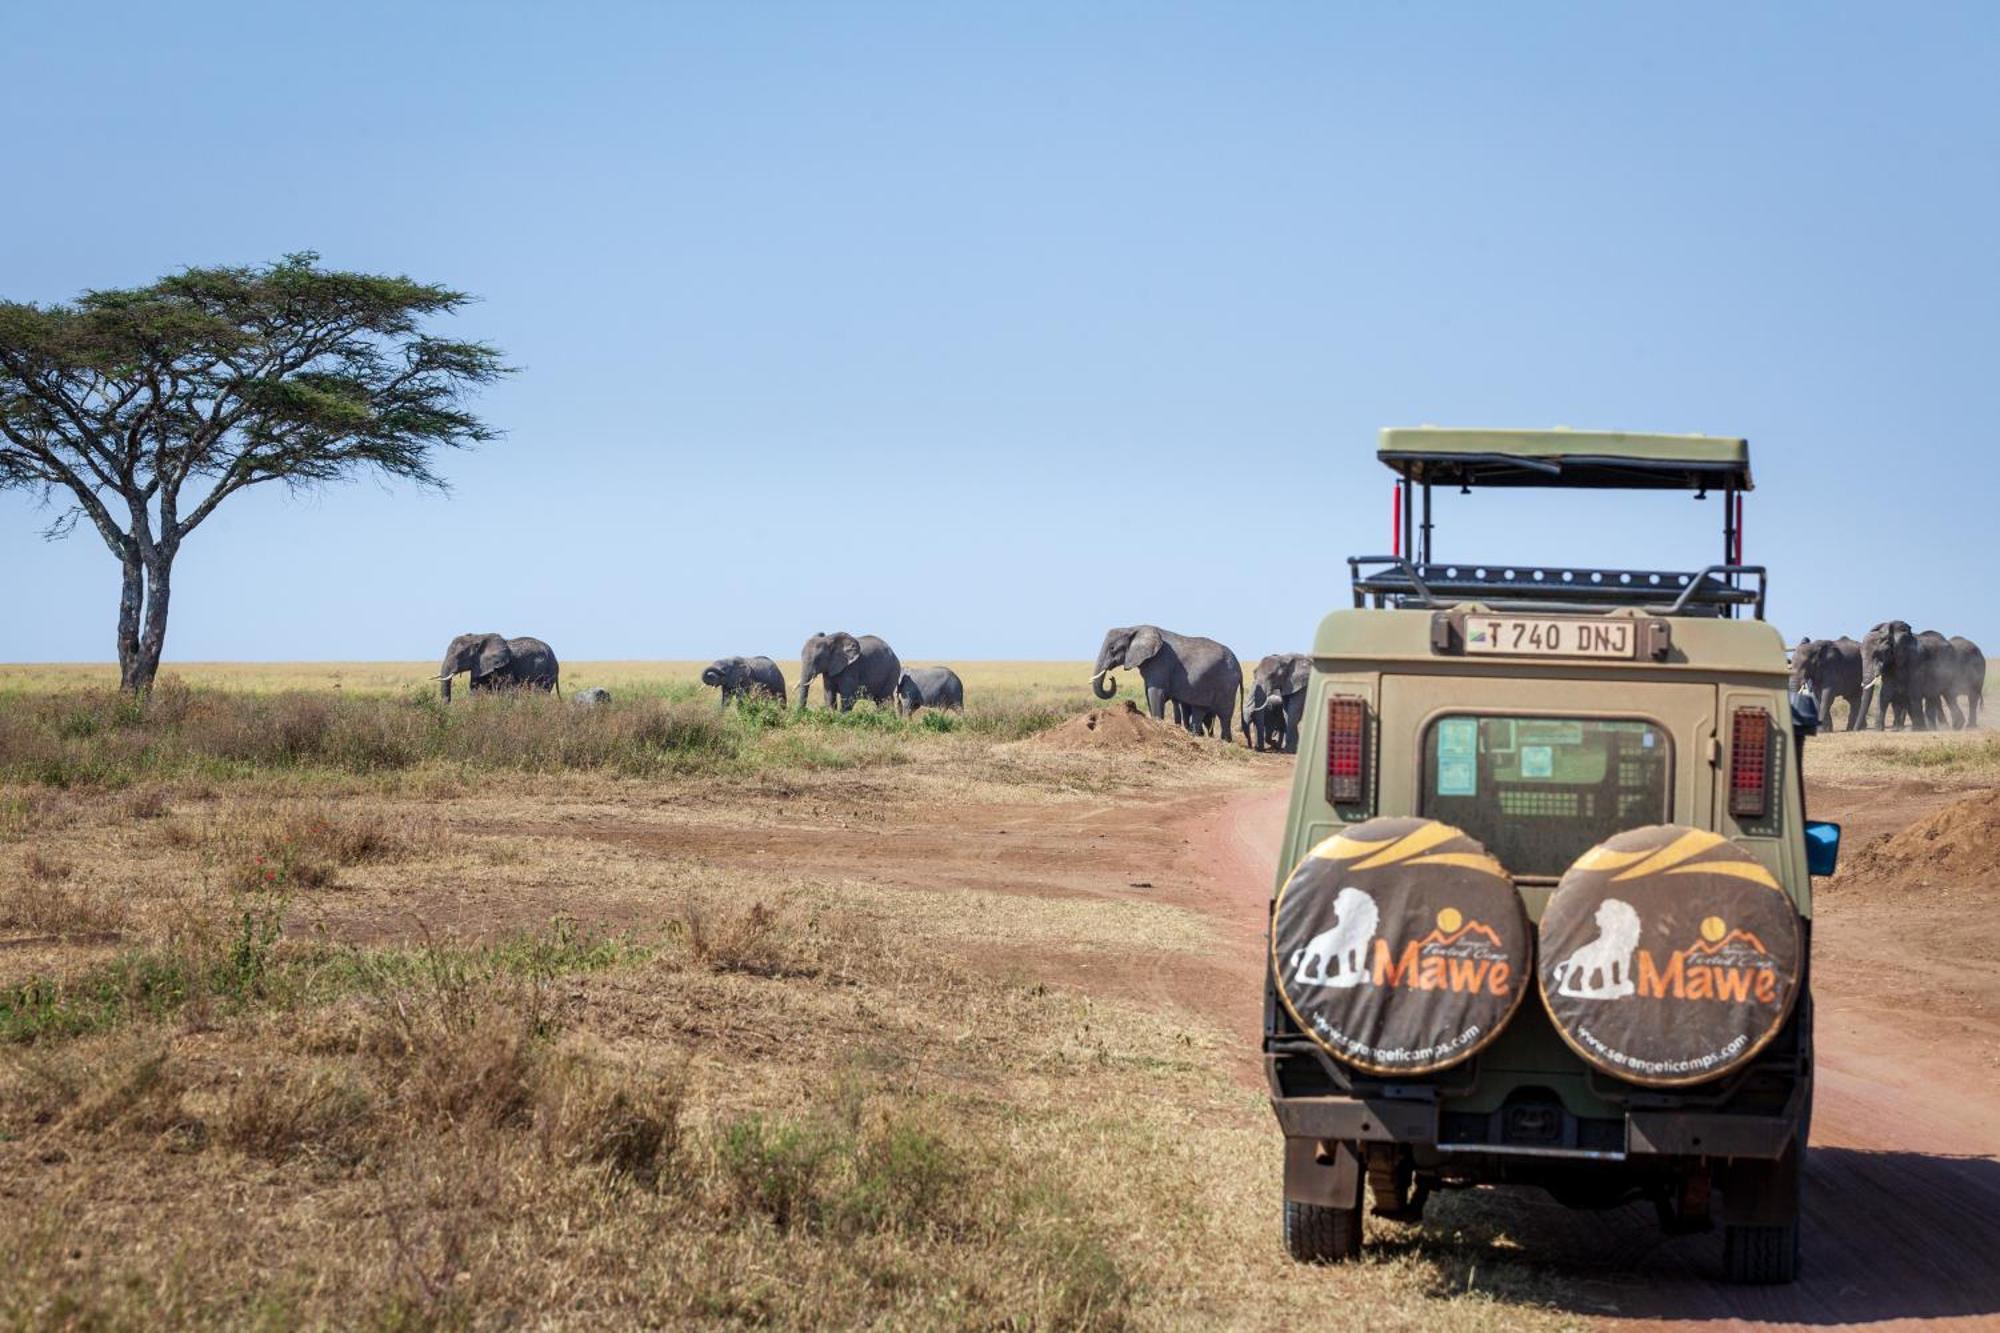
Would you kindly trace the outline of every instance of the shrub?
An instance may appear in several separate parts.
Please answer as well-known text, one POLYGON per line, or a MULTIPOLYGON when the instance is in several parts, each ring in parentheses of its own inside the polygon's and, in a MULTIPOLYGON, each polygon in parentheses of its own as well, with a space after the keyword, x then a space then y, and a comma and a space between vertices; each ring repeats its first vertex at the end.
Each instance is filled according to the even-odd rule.
POLYGON ((821 1215, 820 1186, 836 1154, 836 1145, 828 1133, 819 1127, 753 1114, 727 1125, 718 1147, 718 1159, 737 1204, 747 1210, 763 1214, 781 1229, 815 1224, 821 1215))
POLYGON ((899 1119, 882 1126, 863 1140, 854 1162, 853 1177, 841 1199, 841 1221, 858 1230, 911 1232, 942 1228, 953 1216, 965 1172, 950 1148, 940 1136, 913 1122, 899 1119))

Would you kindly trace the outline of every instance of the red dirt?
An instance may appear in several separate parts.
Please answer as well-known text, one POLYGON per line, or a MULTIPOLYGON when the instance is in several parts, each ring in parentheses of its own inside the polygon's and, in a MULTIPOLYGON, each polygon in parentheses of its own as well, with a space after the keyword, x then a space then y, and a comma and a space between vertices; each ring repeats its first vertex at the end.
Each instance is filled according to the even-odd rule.
POLYGON ((1129 699, 1117 706, 1088 711, 1030 739, 1025 744, 1037 748, 1064 751, 1111 749, 1118 750, 1159 750, 1176 751, 1198 749, 1204 742, 1184 730, 1164 721, 1153 719, 1129 699))
POLYGON ((1893 890, 1919 889, 1938 879, 1960 888, 1985 888, 2000 879, 2000 789, 1966 796, 1893 833, 1881 835, 1856 850, 1841 881, 1865 882, 1871 887, 1893 890))

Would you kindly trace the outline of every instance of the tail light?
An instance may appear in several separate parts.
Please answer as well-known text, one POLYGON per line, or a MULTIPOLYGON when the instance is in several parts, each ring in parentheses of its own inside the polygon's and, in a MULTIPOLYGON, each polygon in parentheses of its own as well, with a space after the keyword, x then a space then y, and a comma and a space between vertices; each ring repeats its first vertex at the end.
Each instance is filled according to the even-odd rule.
POLYGON ((1770 812, 1770 715, 1760 708, 1737 709, 1733 716, 1729 781, 1730 785, 1729 812, 1735 818, 1762 819, 1770 812))
POLYGON ((1327 772, 1327 798, 1334 804, 1354 804, 1365 800, 1367 776, 1366 704, 1361 698, 1337 697, 1329 701, 1327 772))

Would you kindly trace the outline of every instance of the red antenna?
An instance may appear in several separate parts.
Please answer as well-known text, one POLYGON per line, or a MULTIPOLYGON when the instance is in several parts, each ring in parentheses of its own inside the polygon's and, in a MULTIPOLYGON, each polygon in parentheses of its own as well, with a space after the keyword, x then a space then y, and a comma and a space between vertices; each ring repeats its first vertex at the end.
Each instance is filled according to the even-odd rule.
POLYGON ((1401 557, 1401 532, 1402 488, 1403 484, 1400 480, 1395 483, 1392 495, 1392 555, 1401 557))

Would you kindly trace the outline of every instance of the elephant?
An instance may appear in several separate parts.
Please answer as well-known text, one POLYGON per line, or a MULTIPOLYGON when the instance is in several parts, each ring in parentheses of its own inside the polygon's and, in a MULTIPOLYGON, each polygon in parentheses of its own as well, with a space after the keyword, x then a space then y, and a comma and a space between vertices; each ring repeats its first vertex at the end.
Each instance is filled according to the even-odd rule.
POLYGON ((1844 636, 1838 640, 1802 639, 1792 652, 1791 688, 1793 693, 1809 693, 1817 704, 1822 726, 1831 729, 1833 716, 1832 705, 1835 698, 1846 700, 1848 707, 1848 731, 1865 728, 1867 711, 1864 701, 1862 646, 1852 638, 1844 636))
POLYGON ((897 687, 898 711, 907 717, 921 707, 937 709, 962 710, 964 705, 962 680, 949 666, 909 668, 902 673, 897 687))
POLYGON ((1266 694, 1261 701, 1253 698, 1253 692, 1245 692, 1242 715, 1242 739, 1245 746, 1260 752, 1285 749, 1286 725, 1285 703, 1282 695, 1266 694))
POLYGON ((1116 697, 1116 681, 1106 679, 1120 666, 1138 669, 1144 683, 1150 716, 1162 719, 1170 701, 1185 708, 1189 729, 1205 732, 1209 718, 1220 720, 1221 739, 1229 742, 1244 681, 1239 659, 1228 647, 1208 638, 1183 635, 1147 624, 1108 630, 1096 659, 1090 682, 1094 696, 1102 701, 1116 697))
POLYGON ((571 696, 571 702, 576 705, 586 707, 594 707, 609 704, 612 697, 610 691, 603 687, 590 687, 577 692, 571 696))
POLYGON ((559 663, 549 645, 533 637, 506 639, 495 633, 467 633, 454 638, 444 654, 437 680, 446 703, 452 698, 452 679, 461 672, 470 673, 470 688, 474 691, 532 688, 559 694, 559 663))
POLYGON ((703 670, 700 680, 704 685, 721 688, 721 705, 726 708, 732 700, 762 694, 773 697, 782 709, 786 701, 786 683, 780 669, 772 659, 762 655, 751 657, 734 656, 716 660, 703 670))
POLYGON ((1893 711, 1897 728, 1906 720, 1917 731, 1943 726, 1947 712, 1954 727, 1962 727, 1965 720, 1950 692, 1963 670, 1959 656, 1948 641, 1936 631, 1913 632, 1907 621, 1886 621, 1875 626, 1862 639, 1863 685, 1879 689, 1881 698, 1881 725, 1890 730, 1893 711))
POLYGON ((1270 748, 1289 753, 1297 752, 1312 661, 1310 655, 1299 653, 1270 654, 1260 660, 1254 671, 1245 710, 1246 728, 1254 727, 1254 747, 1260 751, 1270 748))
POLYGON ((1983 689, 1987 673, 1987 660, 1977 644, 1962 636, 1954 636, 1948 640, 1953 656, 1952 668, 1948 675, 1946 696, 1963 695, 1966 701, 1965 726, 1976 727, 1983 698, 1983 689))
POLYGON ((821 632, 809 637, 801 648, 801 674, 796 693, 799 708, 807 707, 811 683, 816 676, 823 676, 830 705, 847 712, 860 697, 882 704, 893 700, 903 673, 900 658, 884 640, 870 634, 858 637, 846 632, 829 633, 821 632))

